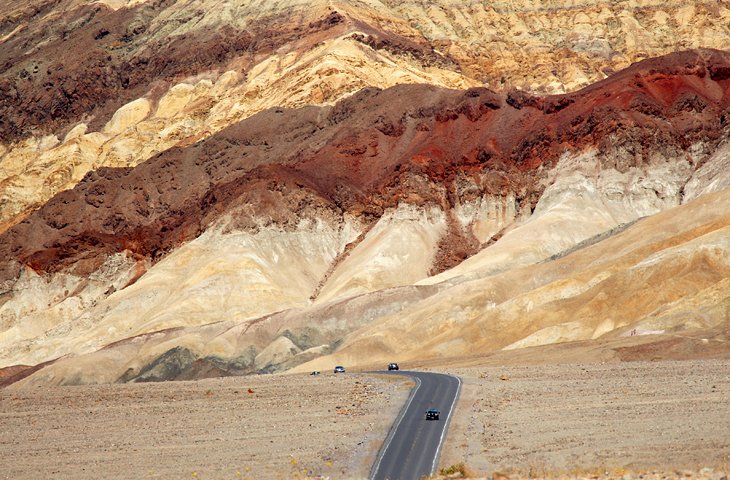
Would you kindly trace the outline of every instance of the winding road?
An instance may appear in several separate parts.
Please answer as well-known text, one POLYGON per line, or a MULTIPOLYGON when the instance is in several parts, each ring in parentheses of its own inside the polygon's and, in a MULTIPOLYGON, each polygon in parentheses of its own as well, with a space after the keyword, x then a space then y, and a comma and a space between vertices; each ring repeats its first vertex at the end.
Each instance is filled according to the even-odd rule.
POLYGON ((392 375, 405 375, 413 378, 416 383, 406 403, 390 431, 370 472, 370 479, 375 480, 401 480, 416 479, 433 474, 436 468, 442 446, 461 386, 461 380, 455 376, 433 373, 406 371, 388 372, 392 375), (425 411, 432 407, 441 411, 440 421, 425 421, 425 411))

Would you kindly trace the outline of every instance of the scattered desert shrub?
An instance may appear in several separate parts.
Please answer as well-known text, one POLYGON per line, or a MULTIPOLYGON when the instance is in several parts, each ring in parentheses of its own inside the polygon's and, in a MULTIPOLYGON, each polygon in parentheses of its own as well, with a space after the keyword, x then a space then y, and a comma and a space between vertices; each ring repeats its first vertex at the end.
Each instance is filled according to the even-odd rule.
POLYGON ((455 464, 448 467, 440 470, 440 475, 446 476, 451 475, 458 473, 463 477, 467 477, 469 471, 463 461, 459 463, 455 464))

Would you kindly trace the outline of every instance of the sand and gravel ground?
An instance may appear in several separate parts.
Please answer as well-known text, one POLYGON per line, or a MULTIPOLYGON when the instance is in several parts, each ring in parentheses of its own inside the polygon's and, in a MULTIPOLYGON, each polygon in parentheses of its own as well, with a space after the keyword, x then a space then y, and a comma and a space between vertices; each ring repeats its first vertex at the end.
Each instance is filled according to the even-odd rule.
POLYGON ((449 370, 464 379, 464 388, 441 461, 441 468, 463 462, 473 476, 490 476, 497 472, 512 474, 514 478, 525 476, 627 477, 662 478, 692 477, 720 480, 730 472, 730 360, 703 360, 699 361, 676 361, 468 368, 449 370))
POLYGON ((308 476, 324 476, 332 478, 364 478, 391 424, 406 399, 409 390, 407 381, 355 374, 335 375, 323 372, 320 376, 298 375, 242 377, 183 382, 16 389, 0 389, 0 478, 18 479, 183 478, 209 479, 264 478, 302 478, 308 476))
MULTIPOLYGON (((0 390, 0 478, 128 478, 366 478, 375 454, 408 394, 407 381, 352 373, 337 376, 325 372, 321 376, 297 375, 242 377, 184 382, 66 387, 48 387, 0 390)), ((730 472, 730 360, 703 360, 560 365, 448 368, 464 379, 464 387, 440 463, 442 468, 463 462, 471 476, 492 478, 538 476, 577 478, 698 478, 720 480, 730 472)))

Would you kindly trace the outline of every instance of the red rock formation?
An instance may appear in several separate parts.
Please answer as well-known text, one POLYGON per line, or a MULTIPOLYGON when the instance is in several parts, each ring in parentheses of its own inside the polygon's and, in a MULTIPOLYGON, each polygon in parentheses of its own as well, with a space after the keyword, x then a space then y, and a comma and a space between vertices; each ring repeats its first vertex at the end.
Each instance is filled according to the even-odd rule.
MULTIPOLYGON (((534 206, 542 191, 539 166, 552 165, 565 150, 577 151, 591 147, 604 151, 625 151, 612 157, 620 169, 645 161, 652 150, 679 151, 698 141, 714 142, 721 136, 730 117, 730 53, 702 50, 675 54, 642 62, 604 81, 570 95, 535 97, 515 90, 504 97, 486 89, 448 91, 426 86, 400 86, 384 91, 368 89, 329 108, 272 109, 245 120, 204 141, 186 148, 166 151, 134 169, 102 169, 89 174, 75 189, 60 193, 38 211, 0 237, 3 280, 13 279, 22 264, 47 272, 71 268, 80 273, 94 270, 107 254, 123 251, 154 259, 205 230, 210 222, 233 207, 238 207, 239 226, 252 228, 251 215, 270 217, 275 224, 293 224, 305 212, 327 211, 338 216, 347 211, 371 220, 399 202, 442 205, 448 209, 463 199, 455 186, 459 178, 470 178, 480 191, 469 195, 516 193, 521 203, 534 206)), ((445 257, 463 258, 468 252, 450 252, 445 257)))

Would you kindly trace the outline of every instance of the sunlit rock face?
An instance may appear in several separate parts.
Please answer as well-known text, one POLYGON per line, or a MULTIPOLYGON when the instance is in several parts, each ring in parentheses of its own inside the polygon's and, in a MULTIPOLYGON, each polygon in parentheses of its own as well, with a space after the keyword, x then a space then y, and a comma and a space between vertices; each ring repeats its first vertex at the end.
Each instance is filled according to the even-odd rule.
POLYGON ((608 340, 628 335, 702 331, 710 343, 727 334, 727 202, 730 105, 730 54, 704 47, 726 47, 728 9, 716 3, 575 2, 546 7, 542 3, 390 2, 183 3, 123 1, 21 4, 0 15, 0 97, 0 366, 37 365, 29 371, 16 366, 2 381, 53 384, 200 378, 204 376, 327 368, 331 362, 360 365, 393 359, 445 358, 571 341, 608 340))
POLYGON ((571 92, 643 59, 687 48, 725 48, 730 39, 726 26, 730 9, 716 2, 569 2, 547 6, 540 2, 308 2, 216 2, 201 0, 195 3, 128 1, 83 2, 68 0, 58 3, 39 1, 12 6, 0 16, 0 62, 7 65, 0 77, 0 229, 11 226, 60 191, 73 187, 88 172, 104 166, 134 166, 169 147, 191 144, 261 110, 272 107, 331 104, 366 87, 384 88, 403 83, 421 83, 458 89, 482 85, 498 90, 520 89, 543 93, 571 92))

